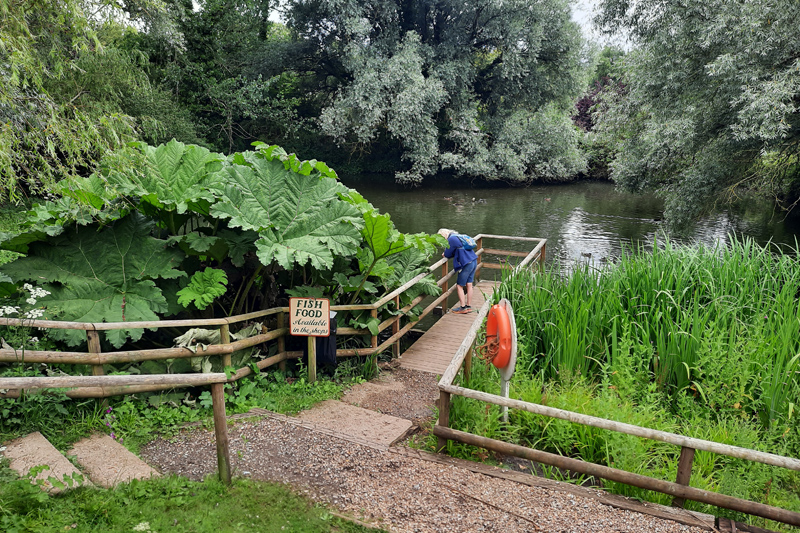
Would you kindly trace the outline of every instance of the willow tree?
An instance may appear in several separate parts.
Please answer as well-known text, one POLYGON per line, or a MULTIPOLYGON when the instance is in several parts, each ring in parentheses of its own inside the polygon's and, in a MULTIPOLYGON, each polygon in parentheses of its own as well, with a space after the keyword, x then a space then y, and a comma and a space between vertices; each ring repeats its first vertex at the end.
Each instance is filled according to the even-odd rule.
POLYGON ((598 130, 618 153, 612 165, 612 178, 624 188, 635 191, 655 188, 667 198, 667 218, 677 224, 688 222, 718 200, 744 188, 764 192, 792 205, 800 199, 800 110, 800 5, 794 0, 690 0, 679 2, 664 0, 603 0, 598 21, 607 30, 628 32, 636 48, 627 58, 627 69, 622 82, 624 89, 608 92, 598 130))
POLYGON ((579 59, 581 44, 578 28, 571 22, 568 0, 510 1, 478 0, 469 3, 455 0, 295 0, 290 3, 289 26, 304 40, 323 85, 337 89, 320 116, 321 131, 352 149, 374 150, 399 145, 407 167, 396 174, 397 181, 416 184, 441 169, 461 175, 513 181, 566 179, 582 169, 586 162, 577 147, 577 133, 568 119, 568 109, 582 88, 579 59))
POLYGON ((138 136, 154 141, 166 136, 164 117, 175 113, 168 95, 151 87, 141 66, 141 54, 127 52, 114 47, 114 41, 126 32, 135 32, 131 21, 177 46, 179 39, 161 1, 127 0, 123 6, 103 0, 0 0, 0 201, 18 199, 21 195, 36 194, 65 178, 78 175, 88 175, 104 155, 138 136))

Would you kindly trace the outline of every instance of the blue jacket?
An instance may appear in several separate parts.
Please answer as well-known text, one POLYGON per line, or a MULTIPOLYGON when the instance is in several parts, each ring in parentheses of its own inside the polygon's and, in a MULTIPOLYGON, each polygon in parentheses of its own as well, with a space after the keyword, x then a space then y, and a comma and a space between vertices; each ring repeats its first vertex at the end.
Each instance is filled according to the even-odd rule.
POLYGON ((464 249, 460 240, 457 235, 458 234, 453 233, 449 236, 448 241, 449 247, 444 252, 445 258, 453 258, 453 268, 457 271, 473 261, 477 260, 477 256, 474 251, 464 249))

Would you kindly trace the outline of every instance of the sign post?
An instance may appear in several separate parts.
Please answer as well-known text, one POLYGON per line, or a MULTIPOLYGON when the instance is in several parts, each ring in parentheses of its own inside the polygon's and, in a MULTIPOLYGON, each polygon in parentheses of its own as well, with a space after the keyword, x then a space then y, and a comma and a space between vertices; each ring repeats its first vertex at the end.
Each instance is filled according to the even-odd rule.
POLYGON ((330 300, 321 298, 290 298, 290 335, 308 337, 308 382, 316 382, 316 337, 326 337, 330 335, 330 300))

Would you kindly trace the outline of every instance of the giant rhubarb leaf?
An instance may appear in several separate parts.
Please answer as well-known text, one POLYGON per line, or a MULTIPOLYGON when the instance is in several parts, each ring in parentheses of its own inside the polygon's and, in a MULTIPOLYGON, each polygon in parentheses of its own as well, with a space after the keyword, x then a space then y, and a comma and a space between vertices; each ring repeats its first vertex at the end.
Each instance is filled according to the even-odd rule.
POLYGON ((211 176, 221 168, 223 157, 200 146, 188 145, 173 140, 166 144, 154 148, 141 142, 140 147, 144 152, 147 164, 141 173, 111 173, 108 178, 110 183, 126 193, 139 196, 145 201, 160 208, 174 209, 180 214, 185 212, 190 206, 202 200, 213 201, 213 184, 211 176))
MULTIPOLYGON (((159 278, 175 278, 186 274, 177 269, 183 253, 168 248, 166 241, 150 237, 153 224, 137 214, 133 214, 98 232, 95 228, 79 227, 44 242, 31 243, 28 256, 3 266, 3 272, 16 281, 27 280, 40 284, 45 282, 51 294, 38 302, 46 308, 46 318, 69 321, 92 322, 159 321, 158 313, 167 311, 167 302, 153 280, 159 278)), ((118 348, 129 338, 135 341, 141 338, 143 329, 126 329, 106 332, 106 338, 118 348)), ((50 335, 73 346, 85 341, 84 332, 79 330, 52 330, 50 335)))
POLYGON ((357 208, 339 198, 349 190, 334 179, 322 177, 317 174, 303 175, 286 168, 278 159, 268 160, 255 154, 237 154, 231 165, 225 169, 221 199, 212 207, 212 216, 229 219, 229 226, 258 231, 260 237, 256 242, 257 254, 261 262, 268 265, 273 261, 288 269, 295 265, 303 265, 310 261, 317 269, 332 268, 334 255, 351 255, 357 251, 360 240, 359 228, 364 224, 357 208))

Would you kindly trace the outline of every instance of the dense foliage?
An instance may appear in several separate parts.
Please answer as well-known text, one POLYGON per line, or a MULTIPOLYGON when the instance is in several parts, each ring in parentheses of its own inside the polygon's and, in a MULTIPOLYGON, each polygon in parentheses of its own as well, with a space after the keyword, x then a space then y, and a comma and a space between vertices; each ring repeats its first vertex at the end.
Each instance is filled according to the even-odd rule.
MULTIPOLYGON (((290 295, 313 295, 349 303, 369 301, 375 294, 389 292, 427 269, 429 258, 442 238, 424 234, 408 235, 397 232, 387 215, 381 215, 359 195, 337 181, 336 174, 321 161, 301 161, 276 146, 260 145, 256 151, 237 153, 227 158, 201 147, 173 141, 160 147, 138 144, 137 166, 117 171, 117 161, 94 176, 61 182, 58 189, 63 198, 34 206, 21 232, 0 235, 1 247, 25 255, 2 267, 2 292, 18 300, 17 313, 29 296, 22 287, 25 282, 39 283, 48 293, 35 302, 46 318, 74 321, 148 321, 175 315, 225 316, 276 305, 290 295)), ((116 347, 142 338, 142 329, 105 332, 105 339, 116 347)), ((422 292, 435 293, 440 289, 428 277, 402 296, 402 306, 422 292)), ((74 346, 85 341, 81 331, 55 330, 51 338, 74 346)), ((375 328, 381 317, 342 316, 357 326, 375 328)), ((396 313, 392 302, 381 313, 396 313)))
POLYGON ((628 33, 635 47, 626 59, 625 93, 609 92, 598 130, 614 148, 617 156, 612 165, 612 179, 627 190, 655 189, 661 191, 667 199, 667 217, 677 224, 690 221, 716 200, 744 189, 754 189, 792 205, 800 198, 800 168, 798 164, 800 106, 800 5, 793 0, 760 1, 698 0, 677 3, 664 0, 602 0, 598 22, 607 30, 628 33))
POLYGON ((535 179, 564 180, 583 168, 584 161, 577 149, 577 136, 565 112, 581 88, 579 36, 576 25, 569 20, 569 4, 555 0, 532 3, 524 1, 431 2, 298 0, 292 3, 290 24, 307 42, 325 73, 339 85, 334 100, 321 113, 322 132, 359 150, 393 142, 400 144, 406 169, 396 174, 398 181, 415 184, 442 169, 466 176, 517 181, 535 179))

